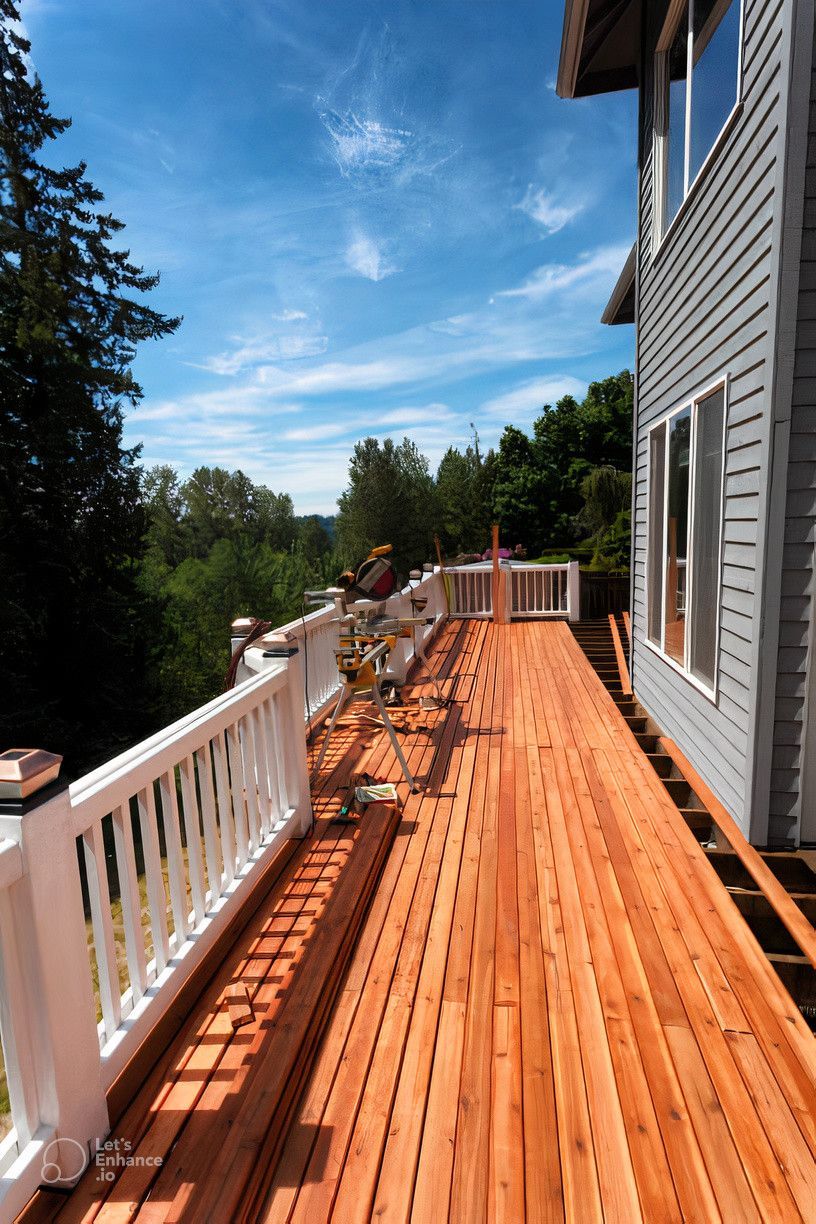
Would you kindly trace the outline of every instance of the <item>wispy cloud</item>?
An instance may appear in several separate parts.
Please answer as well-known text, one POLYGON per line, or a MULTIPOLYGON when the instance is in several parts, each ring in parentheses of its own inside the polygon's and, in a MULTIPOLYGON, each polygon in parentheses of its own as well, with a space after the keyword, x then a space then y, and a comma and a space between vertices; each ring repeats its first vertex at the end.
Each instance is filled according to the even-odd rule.
POLYGON ((306 326, 307 315, 301 311, 289 309, 270 317, 278 325, 246 337, 239 335, 231 337, 233 348, 207 358, 201 363, 201 367, 219 375, 234 375, 247 369, 273 362, 285 362, 318 356, 324 353, 328 346, 328 338, 315 326, 306 326))
POLYGON ((523 199, 513 207, 523 212, 546 230, 550 234, 556 234, 576 218, 585 208, 584 200, 576 199, 566 200, 560 199, 552 192, 544 188, 536 188, 530 183, 523 199))
POLYGON ((351 61, 334 70, 331 78, 315 99, 315 108, 328 136, 331 157, 343 177, 364 188, 392 183, 404 185, 417 177, 431 175, 459 151, 459 147, 436 128, 431 128, 410 112, 404 99, 411 96, 408 84, 414 67, 407 63, 386 21, 364 27, 351 61))
POLYGON ((413 135, 411 131, 395 127, 389 127, 375 119, 360 116, 352 112, 340 114, 327 107, 322 109, 318 99, 320 117, 332 141, 334 159, 343 177, 349 177, 361 171, 396 168, 408 155, 413 135))
POLYGON ((350 269, 359 275, 374 282, 378 282, 400 270, 389 259, 382 245, 374 238, 360 231, 356 231, 349 243, 345 255, 346 263, 350 269))
POLYGON ((495 295, 500 298, 522 298, 532 301, 539 301, 546 297, 567 291, 586 290, 592 293, 597 292, 600 282, 612 277, 608 287, 610 291, 629 253, 629 247, 615 245, 582 255, 577 262, 570 264, 551 264, 540 266, 519 286, 501 291, 495 295))
POLYGON ((292 442, 311 442, 340 436, 349 432, 349 425, 342 422, 325 422, 285 431, 282 436, 285 441, 292 442))
POLYGON ((482 404, 479 410, 483 413, 507 421, 516 421, 521 417, 527 419, 531 414, 540 412, 544 405, 554 403, 567 394, 582 398, 586 391, 586 384, 571 376, 549 376, 528 380, 519 384, 509 391, 482 404))

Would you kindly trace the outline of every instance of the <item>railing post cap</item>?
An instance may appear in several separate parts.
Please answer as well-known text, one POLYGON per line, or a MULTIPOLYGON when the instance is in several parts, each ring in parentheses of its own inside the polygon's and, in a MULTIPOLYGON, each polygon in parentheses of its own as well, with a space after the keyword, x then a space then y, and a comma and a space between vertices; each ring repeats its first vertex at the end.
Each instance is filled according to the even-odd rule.
POLYGON ((262 648, 264 657, 290 657, 299 652, 299 642, 295 633, 290 630, 285 630, 267 634, 262 637, 257 644, 262 648))
POLYGON ((248 636, 255 622, 253 618, 249 617, 240 617, 232 621, 231 626, 231 635, 234 637, 244 637, 248 636))
POLYGON ((37 748, 10 748, 0 753, 0 802, 5 801, 21 802, 55 781, 58 777, 63 757, 37 748))

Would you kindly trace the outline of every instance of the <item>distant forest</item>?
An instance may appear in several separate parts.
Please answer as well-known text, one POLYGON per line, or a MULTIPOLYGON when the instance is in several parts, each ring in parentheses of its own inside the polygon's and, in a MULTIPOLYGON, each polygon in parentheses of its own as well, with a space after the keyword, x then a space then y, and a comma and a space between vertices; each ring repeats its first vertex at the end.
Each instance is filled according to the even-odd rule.
POLYGON ((567 397, 541 411, 529 434, 508 425, 496 449, 483 452, 475 432, 464 452, 450 447, 435 473, 412 441, 363 439, 355 445, 336 518, 297 517, 290 496, 252 483, 244 472, 202 467, 184 479, 171 467, 142 468, 138 450, 122 446, 123 414, 143 397, 130 369, 139 343, 171 335, 182 322, 144 304, 159 280, 133 263, 117 239, 123 224, 109 215, 83 164, 58 170, 59 156, 50 147, 70 123, 51 114, 40 81, 28 74, 28 51, 12 0, 0 0, 0 566, 4 591, 0 607, 0 745, 41 747, 65 754, 67 776, 75 776, 218 693, 228 664, 230 620, 249 614, 280 624, 301 613, 304 588, 328 583, 376 544, 391 542, 400 574, 433 558, 433 535, 438 532, 447 557, 484 551, 493 520, 501 524, 503 543, 524 545, 530 560, 547 552, 576 549, 597 569, 628 564, 631 477, 632 377, 627 371, 591 385, 583 402, 567 397))

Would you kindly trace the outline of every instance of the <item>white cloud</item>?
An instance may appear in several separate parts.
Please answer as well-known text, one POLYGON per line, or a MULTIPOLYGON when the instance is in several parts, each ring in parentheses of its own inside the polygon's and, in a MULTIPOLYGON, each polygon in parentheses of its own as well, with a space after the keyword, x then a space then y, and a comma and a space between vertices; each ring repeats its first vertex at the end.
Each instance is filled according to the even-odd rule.
POLYGON ((205 359, 199 366, 222 376, 234 375, 246 369, 271 362, 284 362, 318 356, 325 352, 328 346, 328 337, 320 333, 319 328, 302 326, 308 316, 302 311, 286 310, 282 313, 269 316, 278 326, 258 332, 250 336, 232 336, 233 348, 205 359))
POLYGON ((559 201, 555 195, 544 188, 536 189, 530 184, 523 200, 514 206, 540 225, 550 234, 555 234, 576 218, 583 210, 585 206, 581 200, 559 201))
POLYGON ((375 239, 358 230, 350 241, 345 254, 346 263, 350 269, 359 275, 377 283, 399 270, 388 258, 382 246, 375 239))
POLYGON ((406 157, 412 138, 412 132, 396 127, 389 127, 375 119, 362 116, 350 111, 342 115, 328 108, 320 110, 320 117, 331 139, 333 156, 342 175, 348 177, 359 171, 381 170, 394 168, 406 157))
POLYGON ((377 420, 380 425, 393 426, 410 426, 428 423, 433 423, 450 419, 454 416, 447 405, 443 403, 431 403, 423 407, 409 408, 411 407, 401 408, 378 414, 377 420))
MULTIPOLYGON (((166 462, 186 468, 201 463, 243 468, 252 479, 292 493, 299 512, 329 512, 346 481, 351 444, 362 436, 410 436, 435 465, 450 444, 466 446, 474 420, 485 445, 493 444, 506 420, 527 426, 545 402, 553 402, 568 392, 580 397, 586 386, 570 373, 571 362, 596 363, 608 334, 596 321, 629 249, 613 246, 583 253, 575 262, 540 266, 521 284, 507 289, 471 311, 437 319, 345 349, 328 359, 317 356, 294 366, 262 360, 268 336, 236 336, 222 366, 235 370, 238 376, 203 392, 190 391, 128 413, 127 442, 145 441, 144 462, 166 462), (487 399, 477 380, 490 375, 491 398, 487 399), (302 413, 300 420, 281 421, 281 415, 302 413)), ((273 351, 281 335, 312 335, 311 322, 299 318, 275 321, 269 330, 273 351)))
POLYGON ((534 301, 565 291, 586 290, 594 294, 607 283, 610 292, 630 252, 627 246, 613 246, 600 249, 590 254, 586 253, 574 264, 554 264, 544 265, 535 270, 522 285, 511 289, 499 291, 495 296, 501 298, 522 298, 534 301))
POLYGON ((569 394, 577 398, 586 395, 586 384, 571 376, 545 376, 545 377, 529 380, 519 384, 511 390, 482 404, 480 408, 480 412, 512 422, 539 412, 545 403, 554 403, 563 396, 569 394))
POLYGON ((281 435, 285 441, 294 442, 308 442, 340 436, 349 432, 349 426, 341 422, 325 422, 286 431, 281 435))
POLYGON ((287 309, 278 314, 274 314, 270 317, 277 321, 289 322, 306 320, 308 316, 303 310, 287 309))

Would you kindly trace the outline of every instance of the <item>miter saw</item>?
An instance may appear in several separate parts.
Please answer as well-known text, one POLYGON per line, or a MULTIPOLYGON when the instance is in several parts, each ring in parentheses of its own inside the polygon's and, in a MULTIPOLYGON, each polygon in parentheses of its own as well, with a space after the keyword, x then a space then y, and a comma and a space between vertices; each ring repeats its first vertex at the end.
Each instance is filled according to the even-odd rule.
MULTIPOLYGON (((436 689, 439 708, 444 704, 437 679, 430 667, 421 646, 417 644, 416 628, 433 623, 433 616, 392 617, 384 614, 384 601, 397 590, 396 576, 389 558, 392 549, 389 544, 374 549, 356 571, 348 571, 339 577, 337 586, 323 590, 304 592, 307 607, 335 603, 340 640, 335 651, 340 683, 338 698, 316 764, 316 772, 320 772, 332 733, 345 707, 358 697, 369 698, 376 705, 405 778, 413 792, 420 789, 409 768, 387 710, 380 687, 389 657, 399 639, 413 638, 415 652, 430 676, 436 689)), ((427 599, 412 597, 412 611, 418 613, 425 610, 427 599)))

